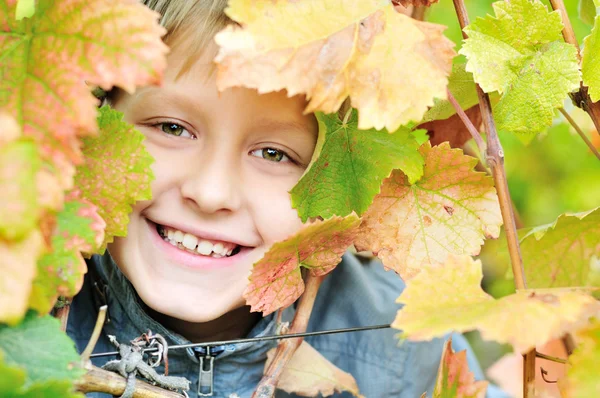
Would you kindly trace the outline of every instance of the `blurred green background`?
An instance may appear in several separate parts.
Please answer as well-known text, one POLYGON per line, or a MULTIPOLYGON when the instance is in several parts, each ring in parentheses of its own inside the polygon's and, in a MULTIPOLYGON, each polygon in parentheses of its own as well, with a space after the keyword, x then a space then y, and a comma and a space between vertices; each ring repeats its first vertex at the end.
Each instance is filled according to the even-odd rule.
MULTIPOLYGON (((529 227, 553 222, 561 214, 567 212, 580 212, 600 206, 600 162, 591 152, 582 140, 557 111, 554 123, 545 133, 538 136, 528 145, 523 144, 516 136, 507 134, 500 135, 505 154, 505 164, 511 195, 522 227, 529 227)), ((506 271, 510 265, 497 259, 496 253, 498 242, 491 241, 484 247, 481 258, 484 264, 484 288, 491 294, 497 297, 512 293, 514 289, 513 281, 505 278, 506 271)), ((441 0, 427 11, 425 20, 449 26, 445 34, 457 44, 456 51, 460 48, 462 37, 452 0, 441 0)), ((487 368, 510 349, 493 343, 482 342, 477 333, 466 334, 479 357, 483 367, 487 368)), ((572 24, 580 45, 593 27, 579 18, 578 11, 579 0, 564 0, 572 24)), ((565 103, 565 108, 585 131, 596 147, 600 149, 600 138, 587 114, 575 108, 568 99, 565 103)), ((490 0, 465 0, 468 8, 470 20, 490 14, 494 15, 490 0)), ((460 57, 456 62, 465 62, 464 58, 460 57)), ((549 1, 544 1, 551 10, 549 1)))

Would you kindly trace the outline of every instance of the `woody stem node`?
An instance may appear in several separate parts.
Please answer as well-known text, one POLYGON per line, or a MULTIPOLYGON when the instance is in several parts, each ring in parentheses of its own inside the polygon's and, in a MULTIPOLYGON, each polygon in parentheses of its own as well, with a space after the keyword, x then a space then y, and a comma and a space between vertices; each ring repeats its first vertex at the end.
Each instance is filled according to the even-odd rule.
MULTIPOLYGON (((514 215, 512 211, 512 203, 508 187, 504 165, 504 155, 494 122, 489 96, 477 84, 476 86, 482 117, 487 135, 487 145, 486 158, 489 168, 491 169, 499 199, 500 207, 505 229, 516 289, 526 289, 526 284, 522 260, 514 215)), ((523 398, 532 398, 535 391, 528 387, 534 386, 535 378, 535 363, 536 353, 534 349, 523 355, 524 362, 523 367, 523 398)), ((457 16, 465 39, 468 38, 463 29, 470 23, 464 0, 453 0, 457 16)))
MULTIPOLYGON (((277 347, 274 357, 272 361, 266 370, 253 395, 253 398, 270 398, 274 396, 275 390, 278 382, 287 364, 295 352, 302 342, 304 338, 292 338, 281 341, 277 347)), ((314 276, 309 272, 305 282, 305 290, 299 301, 296 313, 289 329, 289 333, 301 333, 306 331, 318 290, 325 276, 314 276)))

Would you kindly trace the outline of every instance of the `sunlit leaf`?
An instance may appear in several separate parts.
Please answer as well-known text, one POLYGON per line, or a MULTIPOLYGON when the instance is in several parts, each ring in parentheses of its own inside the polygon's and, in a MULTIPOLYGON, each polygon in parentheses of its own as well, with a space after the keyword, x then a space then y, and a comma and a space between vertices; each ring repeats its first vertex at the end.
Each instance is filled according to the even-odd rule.
POLYGON ((108 89, 115 85, 132 92, 136 86, 159 82, 166 63, 165 56, 167 48, 159 39, 165 30, 157 24, 157 14, 137 2, 128 0, 67 0, 63 1, 39 0, 36 4, 36 13, 30 18, 16 19, 16 1, 9 2, 0 8, 0 24, 3 28, 0 34, 0 77, 0 108, 5 108, 15 116, 25 135, 38 142, 42 157, 54 166, 61 177, 62 188, 70 188, 73 169, 72 163, 81 161, 78 137, 96 133, 96 108, 97 102, 86 83, 108 89))
POLYGON ((535 347, 578 329, 587 323, 589 318, 599 312, 600 305, 593 297, 585 293, 571 289, 553 289, 523 290, 497 300, 485 293, 481 287, 482 272, 480 261, 475 261, 467 256, 450 256, 444 265, 424 267, 419 275, 410 280, 397 302, 405 305, 398 313, 392 326, 402 330, 402 336, 412 340, 429 340, 435 337, 440 337, 451 331, 463 332, 476 329, 480 331, 483 339, 504 343, 510 343, 516 351, 523 353, 535 347))
POLYGON ((591 397, 600 396, 600 379, 598 376, 598 359, 600 356, 600 322, 597 321, 587 328, 577 332, 578 341, 578 345, 575 351, 569 358, 569 364, 567 370, 567 375, 565 379, 560 381, 561 387, 561 392, 565 398, 591 397))
POLYGON ((474 374, 469 370, 466 355, 466 350, 455 353, 451 346, 452 340, 448 339, 444 345, 435 387, 433 394, 433 398, 485 398, 488 382, 486 381, 475 381, 474 374))
POLYGON ((349 95, 353 106, 359 111, 359 129, 373 128, 394 131, 401 125, 421 119, 434 97, 446 98, 445 90, 453 56, 452 43, 442 35, 443 26, 417 21, 395 11, 390 1, 374 0, 318 0, 307 2, 283 2, 236 0, 230 2, 227 14, 242 26, 229 26, 214 38, 221 48, 216 60, 218 64, 218 86, 220 90, 236 86, 256 88, 260 93, 287 89, 288 94, 306 93, 310 101, 305 111, 335 112, 349 95))
POLYGON ((449 253, 478 255, 484 239, 498 237, 502 220, 492 178, 484 173, 473 171, 478 160, 463 154, 460 149, 450 149, 448 142, 432 148, 428 142, 419 149, 425 160, 424 176, 412 186, 401 171, 394 171, 390 177, 384 181, 381 190, 365 214, 355 244, 357 249, 373 251, 383 262, 384 266, 397 272, 404 278, 409 278, 417 274, 423 264, 444 262, 449 253))
POLYGON ((580 19, 586 23, 593 26, 596 14, 596 6, 600 6, 600 2, 597 0, 579 0, 578 8, 580 19))
POLYGON ((151 199, 151 193, 150 184, 154 177, 150 166, 153 160, 142 143, 145 137, 131 125, 122 120, 122 113, 105 106, 101 108, 99 117, 100 135, 96 137, 83 139, 83 152, 85 156, 85 164, 78 167, 75 182, 76 187, 80 189, 84 198, 98 206, 98 213, 106 223, 105 239, 98 251, 103 251, 108 243, 112 242, 114 236, 125 236, 132 206, 136 201, 151 199))
POLYGON ((393 169, 401 169, 408 177, 411 182, 418 180, 423 172, 423 159, 418 150, 419 146, 409 128, 401 128, 392 134, 384 130, 357 130, 358 114, 353 110, 347 121, 343 121, 335 114, 326 115, 317 113, 320 131, 319 143, 314 156, 319 155, 311 164, 309 169, 291 191, 293 204, 304 222, 311 217, 330 217, 334 215, 345 216, 354 211, 360 216, 373 201, 373 197, 378 193, 383 179, 389 176, 393 169))
POLYGON ((29 235, 18 241, 7 241, 0 239, 0 322, 15 324, 20 321, 25 314, 31 290, 31 284, 37 273, 36 259, 45 251, 44 240, 39 230, 36 229, 31 231, 29 235))
POLYGON ((600 16, 596 16, 594 20, 594 26, 589 36, 584 39, 582 54, 582 64, 581 66, 583 78, 583 82, 589 89, 589 94, 593 102, 600 100, 600 20, 600 16))
POLYGON ((301 273, 301 268, 305 268, 315 276, 325 275, 334 269, 338 265, 345 250, 351 245, 359 224, 359 219, 354 213, 346 217, 333 217, 323 221, 317 221, 304 227, 294 235, 281 242, 275 243, 258 262, 254 264, 249 284, 244 293, 246 300, 252 311, 262 311, 265 316, 281 308, 291 305, 304 292, 304 284, 301 273))
POLYGON ((526 277, 529 287, 539 287, 600 286, 600 264, 598 260, 600 256, 600 208, 581 213, 560 215, 554 223, 532 229, 521 238, 521 250, 526 273, 526 277))
POLYGON ((52 237, 52 247, 50 251, 39 259, 37 275, 34 281, 29 299, 29 306, 41 313, 47 313, 51 308, 59 295, 70 297, 74 296, 81 287, 87 267, 82 254, 95 252, 103 241, 105 223, 98 215, 96 207, 79 196, 78 192, 73 192, 67 200, 62 211, 58 213, 56 228, 52 237))
MULTIPOLYGON (((289 393, 307 397, 328 396, 346 391, 357 397, 362 397, 359 392, 357 384, 353 376, 350 374, 341 370, 330 362, 307 342, 303 341, 293 355, 289 362, 287 362, 276 387, 289 393)), ((276 348, 272 348, 267 354, 267 361, 264 368, 267 369, 271 363, 275 354, 276 348)))
POLYGON ((496 17, 488 16, 478 19, 464 29, 469 36, 460 52, 468 57, 467 70, 473 73, 475 79, 484 91, 489 92, 497 91, 503 95, 494 111, 494 115, 499 129, 519 133, 532 133, 539 132, 551 125, 555 109, 561 107, 569 92, 578 89, 581 77, 575 47, 562 41, 561 31, 563 27, 559 11, 549 12, 546 6, 538 0, 512 0, 493 3, 496 17))
POLYGON ((17 0, 15 15, 15 20, 20 20, 24 18, 30 18, 35 12, 35 0, 17 0))
POLYGON ((59 330, 59 322, 49 316, 38 318, 30 313, 21 325, 13 328, 0 325, 0 397, 9 398, 83 398, 82 394, 75 393, 72 381, 83 374, 82 369, 77 367, 76 363, 79 359, 73 343, 66 335, 59 330))

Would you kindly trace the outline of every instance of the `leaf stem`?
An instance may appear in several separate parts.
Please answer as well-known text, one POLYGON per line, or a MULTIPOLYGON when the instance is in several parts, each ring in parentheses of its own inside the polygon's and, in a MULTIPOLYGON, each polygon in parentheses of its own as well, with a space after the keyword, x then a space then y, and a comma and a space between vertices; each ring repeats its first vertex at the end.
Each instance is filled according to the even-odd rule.
POLYGON ((81 360, 86 363, 89 360, 90 356, 94 349, 103 328, 106 317, 107 309, 107 305, 104 305, 99 308, 97 319, 92 334, 88 343, 85 349, 81 355, 81 360))
POLYGON ((447 94, 449 102, 453 105, 459 117, 465 125, 478 146, 481 156, 483 156, 486 152, 486 145, 482 137, 477 129, 473 124, 460 105, 450 91, 447 88, 447 94))
MULTIPOLYGON (((303 338, 299 338, 287 339, 279 343, 275 353, 274 359, 266 370, 252 397, 255 398, 270 398, 274 396, 275 390, 280 377, 286 365, 302 342, 303 338)), ((305 282, 306 285, 305 290, 299 301, 296 313, 289 330, 289 333, 300 333, 306 331, 318 290, 326 275, 320 276, 314 276, 309 272, 305 282)))
MULTIPOLYGON (((75 387, 77 391, 85 393, 96 392, 106 393, 115 396, 120 396, 125 391, 127 380, 116 373, 105 370, 92 365, 88 362, 86 366, 87 373, 81 378, 75 381, 75 387)), ((138 379, 135 384, 134 398, 184 398, 184 396, 178 393, 157 387, 138 379)))
POLYGON ((579 126, 566 111, 564 108, 559 108, 560 112, 576 131, 586 144, 595 156, 600 160, 600 154, 586 135, 579 126))
MULTIPOLYGON (((504 166, 504 155, 494 122, 489 96, 476 84, 477 91, 483 121, 487 135, 487 143, 486 160, 492 172, 498 195, 502 217, 504 223, 516 289, 526 289, 526 283, 516 226, 504 166)), ((523 369, 523 398, 529 398, 534 396, 534 389, 529 390, 530 385, 535 386, 535 361, 536 353, 535 349, 523 355, 524 360, 523 369)), ((453 0, 455 9, 463 34, 463 38, 468 38, 463 29, 469 24, 468 12, 463 0, 453 0)))
POLYGON ((536 352, 536 357, 559 363, 563 364, 567 364, 567 360, 565 359, 555 357, 551 356, 538 352, 536 352))

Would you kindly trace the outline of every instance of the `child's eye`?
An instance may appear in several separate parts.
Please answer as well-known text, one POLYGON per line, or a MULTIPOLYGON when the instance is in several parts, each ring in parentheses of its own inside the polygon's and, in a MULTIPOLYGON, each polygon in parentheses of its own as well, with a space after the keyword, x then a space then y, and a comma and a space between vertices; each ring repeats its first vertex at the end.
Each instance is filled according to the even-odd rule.
POLYGON ((184 127, 176 123, 168 122, 162 122, 156 124, 163 132, 169 135, 186 138, 196 139, 196 137, 192 134, 184 127))
POLYGON ((275 162, 288 162, 291 160, 286 153, 280 150, 272 148, 261 148, 263 149, 258 149, 251 152, 253 156, 261 157, 267 160, 275 162))

